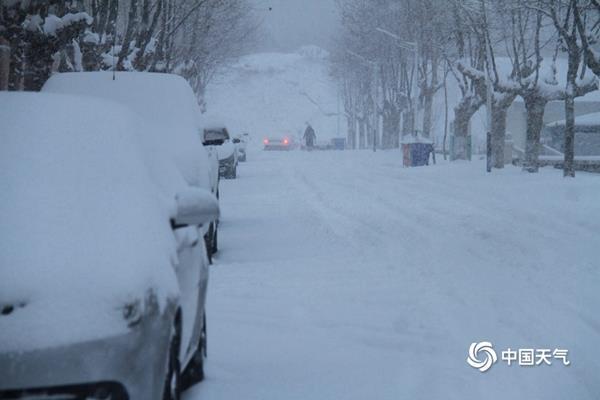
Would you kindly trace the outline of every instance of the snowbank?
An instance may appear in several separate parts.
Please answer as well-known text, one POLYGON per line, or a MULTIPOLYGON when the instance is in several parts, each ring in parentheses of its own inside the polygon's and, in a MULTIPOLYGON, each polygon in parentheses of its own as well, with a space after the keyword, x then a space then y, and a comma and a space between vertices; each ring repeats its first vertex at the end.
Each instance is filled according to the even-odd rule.
POLYGON ((150 290, 156 293, 161 304, 178 293, 170 260, 175 255, 174 240, 168 223, 171 209, 159 202, 156 188, 149 176, 134 135, 137 124, 134 115, 116 104, 87 98, 33 93, 5 93, 0 93, 0 143, 0 170, 2 185, 0 193, 0 218, 2 225, 0 240, 0 308, 13 307, 12 312, 0 316, 0 350, 29 349, 60 345, 77 340, 91 340, 128 329, 122 313, 126 303, 139 299, 143 300, 150 290))

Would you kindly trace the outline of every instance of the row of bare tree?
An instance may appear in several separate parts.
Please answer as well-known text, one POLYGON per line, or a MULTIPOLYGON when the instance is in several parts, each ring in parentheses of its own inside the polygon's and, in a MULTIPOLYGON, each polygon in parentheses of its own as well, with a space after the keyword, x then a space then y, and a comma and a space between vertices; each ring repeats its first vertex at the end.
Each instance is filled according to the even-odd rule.
MULTIPOLYGON (((491 110, 490 127, 494 167, 503 168, 507 111, 517 97, 522 97, 527 113, 527 125, 524 170, 537 172, 544 112, 547 102, 560 100, 565 102, 566 124, 564 172, 566 176, 574 176, 574 99, 597 89, 597 77, 600 73, 600 53, 593 50, 600 36, 600 2, 596 0, 337 0, 342 16, 342 28, 333 57, 333 72, 340 84, 348 126, 348 142, 354 147, 367 147, 375 140, 383 148, 399 147, 400 135, 420 131, 425 137, 431 137, 434 118, 434 97, 443 90, 446 94, 448 80, 453 79, 459 88, 460 96, 451 116, 455 142, 463 147, 454 149, 456 158, 466 158, 470 121, 476 112, 489 102, 491 110), (567 58, 568 71, 557 71, 557 58, 567 58), (383 128, 380 135, 375 134, 381 118, 383 128)), ((445 153, 447 129, 446 123, 443 146, 445 153)))
POLYGON ((255 37, 258 25, 247 0, 91 0, 65 1, 39 0, 0 0, 0 41, 9 52, 9 62, 4 64, 4 70, 9 72, 5 86, 10 90, 39 90, 52 72, 112 70, 128 70, 175 73, 182 75, 191 83, 202 105, 206 86, 220 67, 242 53, 255 37))

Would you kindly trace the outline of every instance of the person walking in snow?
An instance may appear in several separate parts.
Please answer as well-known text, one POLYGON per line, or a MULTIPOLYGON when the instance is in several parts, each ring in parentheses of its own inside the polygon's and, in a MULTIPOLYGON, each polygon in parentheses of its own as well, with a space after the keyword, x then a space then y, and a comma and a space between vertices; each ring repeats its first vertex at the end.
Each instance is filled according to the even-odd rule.
POLYGON ((307 127, 304 133, 303 139, 305 140, 306 145, 307 149, 311 150, 313 148, 316 141, 316 135, 314 130, 311 125, 307 121, 307 127))

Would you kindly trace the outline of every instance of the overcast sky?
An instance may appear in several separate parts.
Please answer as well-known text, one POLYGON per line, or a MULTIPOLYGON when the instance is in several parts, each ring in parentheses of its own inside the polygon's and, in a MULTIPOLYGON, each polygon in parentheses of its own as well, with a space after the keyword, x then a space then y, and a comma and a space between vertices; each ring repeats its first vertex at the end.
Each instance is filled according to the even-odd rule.
POLYGON ((255 6, 258 15, 263 20, 264 40, 260 48, 264 50, 277 51, 292 51, 304 45, 313 44, 325 48, 329 48, 333 36, 339 23, 339 17, 335 4, 335 0, 251 0, 255 6))

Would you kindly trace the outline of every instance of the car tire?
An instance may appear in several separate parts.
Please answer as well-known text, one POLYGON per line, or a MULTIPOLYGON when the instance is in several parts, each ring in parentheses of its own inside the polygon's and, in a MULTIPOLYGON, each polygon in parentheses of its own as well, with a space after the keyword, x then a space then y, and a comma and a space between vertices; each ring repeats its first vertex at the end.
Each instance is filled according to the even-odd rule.
POLYGON ((208 259, 210 265, 211 264, 212 266, 213 261, 213 257, 212 257, 214 253, 213 248, 214 250, 214 231, 215 233, 214 223, 211 223, 208 231, 204 237, 205 246, 208 259))
POLYGON ((212 254, 214 254, 218 252, 218 224, 216 224, 212 241, 212 254))
POLYGON ((181 390, 181 367, 179 359, 180 337, 180 331, 179 324, 176 322, 173 327, 172 337, 169 345, 168 366, 163 394, 163 400, 180 400, 181 390))
POLYGON ((203 328, 202 328, 198 346, 194 355, 186 368, 182 381, 182 386, 183 390, 187 390, 191 386, 203 381, 205 377, 204 368, 204 359, 207 355, 207 333, 206 314, 204 314, 203 319, 203 328))

